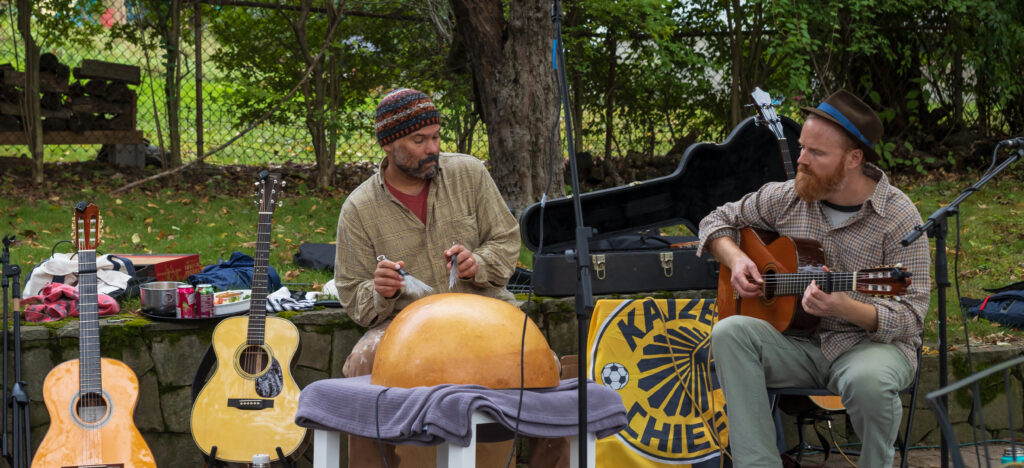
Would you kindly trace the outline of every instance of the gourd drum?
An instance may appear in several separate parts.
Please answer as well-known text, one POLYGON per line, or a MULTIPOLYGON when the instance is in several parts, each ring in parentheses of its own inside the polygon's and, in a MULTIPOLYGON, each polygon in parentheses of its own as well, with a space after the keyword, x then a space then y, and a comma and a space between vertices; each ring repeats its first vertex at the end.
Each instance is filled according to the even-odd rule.
MULTIPOLYGON (((520 353, 524 312, 507 302, 474 294, 449 293, 432 295, 416 301, 402 310, 388 327, 377 348, 370 383, 391 387, 407 388, 445 384, 473 384, 497 389, 520 388, 520 353)), ((526 389, 558 386, 559 373, 555 357, 542 333, 532 320, 527 320, 524 359, 524 381, 526 389)))

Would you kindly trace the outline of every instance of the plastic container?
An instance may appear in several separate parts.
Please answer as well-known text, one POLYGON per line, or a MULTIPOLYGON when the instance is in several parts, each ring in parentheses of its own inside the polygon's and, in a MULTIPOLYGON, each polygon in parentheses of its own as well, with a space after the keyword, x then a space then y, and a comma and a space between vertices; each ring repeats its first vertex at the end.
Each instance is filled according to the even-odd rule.
POLYGON ((213 315, 215 316, 232 314, 244 312, 249 309, 251 296, 251 290, 231 290, 218 292, 214 294, 214 308, 213 315))
POLYGON ((265 454, 255 454, 252 459, 251 468, 270 468, 270 459, 269 455, 265 454))
POLYGON ((1013 466, 1019 466, 1024 460, 1024 447, 1018 446, 1013 447, 1006 447, 1001 458, 1001 463, 1004 467, 1009 464, 1013 466))

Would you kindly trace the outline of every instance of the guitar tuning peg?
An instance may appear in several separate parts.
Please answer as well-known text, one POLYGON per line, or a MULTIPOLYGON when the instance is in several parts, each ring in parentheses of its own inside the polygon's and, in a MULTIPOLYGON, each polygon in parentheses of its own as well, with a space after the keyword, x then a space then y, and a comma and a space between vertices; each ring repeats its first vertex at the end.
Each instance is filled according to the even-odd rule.
POLYGON ((254 186, 259 186, 260 184, 260 182, 256 182, 255 181, 254 186))
POLYGON ((278 208, 279 207, 283 206, 283 201, 278 201, 277 204, 278 208))
POLYGON ((287 184, 287 182, 285 181, 281 181, 281 187, 285 187, 287 184))

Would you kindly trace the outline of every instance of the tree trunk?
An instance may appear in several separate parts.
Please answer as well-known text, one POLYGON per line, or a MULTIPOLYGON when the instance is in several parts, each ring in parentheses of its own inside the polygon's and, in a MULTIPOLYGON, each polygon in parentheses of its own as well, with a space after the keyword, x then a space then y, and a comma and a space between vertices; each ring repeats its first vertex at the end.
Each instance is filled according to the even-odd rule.
POLYGON ((608 55, 608 78, 605 103, 605 133, 604 156, 606 159, 612 157, 611 151, 614 131, 614 109, 616 78, 617 48, 617 39, 615 27, 609 27, 605 42, 608 55))
POLYGON ((25 49, 26 60, 25 65, 25 81, 23 103, 24 108, 22 117, 28 143, 29 150, 33 157, 32 174, 33 182, 37 184, 43 183, 44 169, 44 150, 42 134, 39 82, 39 67, 40 51, 31 34, 31 24, 32 2, 28 0, 19 0, 17 4, 18 12, 18 23, 25 49))
MULTIPOLYGON (((308 0, 301 2, 301 8, 296 18, 291 25, 306 65, 311 66, 310 79, 303 84, 302 89, 306 114, 305 122, 310 134, 316 162, 316 185, 318 189, 327 189, 332 186, 335 160, 333 138, 328 137, 327 117, 331 109, 327 106, 336 104, 335 99, 329 97, 335 94, 328 74, 334 71, 329 68, 325 70, 325 56, 317 57, 309 42, 307 28, 312 2, 308 0)), ((328 21, 330 23, 340 13, 329 4, 328 21)))
POLYGON ((741 82, 743 75, 743 56, 744 38, 742 29, 743 27, 743 7, 738 0, 732 0, 732 5, 728 15, 732 30, 730 37, 731 41, 730 45, 732 61, 731 74, 730 117, 730 128, 735 128, 743 118, 741 118, 742 108, 740 102, 740 97, 742 93, 741 86, 741 82))
POLYGON ((168 44, 166 58, 165 95, 168 117, 170 153, 167 161, 170 167, 178 167, 182 165, 181 152, 180 119, 180 73, 179 69, 180 55, 179 51, 180 37, 180 16, 181 0, 171 0, 171 29, 167 38, 168 44))
MULTIPOLYGON (((549 175, 550 134, 557 117, 559 98, 552 62, 551 46, 553 34, 549 2, 538 0, 512 0, 508 6, 508 18, 504 13, 502 0, 452 0, 457 27, 468 49, 482 115, 488 134, 492 175, 507 204, 517 213, 528 204, 537 201, 545 190, 549 175)), ((554 168, 551 195, 560 195, 562 191, 560 157, 554 168)))

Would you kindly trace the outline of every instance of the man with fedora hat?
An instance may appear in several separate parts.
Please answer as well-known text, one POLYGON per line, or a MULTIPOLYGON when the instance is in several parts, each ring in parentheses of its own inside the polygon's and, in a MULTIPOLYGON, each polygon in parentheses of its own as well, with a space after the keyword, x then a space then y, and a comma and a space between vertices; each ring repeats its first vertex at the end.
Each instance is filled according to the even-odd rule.
POLYGON ((723 265, 731 268, 731 285, 742 299, 763 296, 763 279, 756 264, 738 247, 738 228, 747 227, 772 231, 784 236, 816 240, 822 245, 827 270, 847 272, 899 263, 913 275, 907 294, 899 298, 868 296, 858 292, 825 292, 813 281, 798 302, 805 312, 822 318, 816 330, 807 337, 781 333, 766 321, 741 315, 724 318, 712 330, 712 347, 717 373, 726 397, 731 449, 735 467, 781 466, 766 387, 823 387, 841 396, 851 424, 862 440, 859 465, 873 467, 892 466, 894 455, 893 445, 901 422, 902 405, 897 393, 911 384, 917 364, 916 354, 929 302, 929 247, 925 238, 905 247, 898 244, 903 235, 922 222, 919 212, 904 193, 890 184, 886 176, 875 164, 880 158, 875 149, 884 131, 880 119, 869 106, 849 92, 840 89, 815 108, 802 107, 807 116, 799 140, 801 147, 796 178, 785 182, 772 182, 734 202, 719 207, 700 222, 698 254, 708 248, 723 265))

